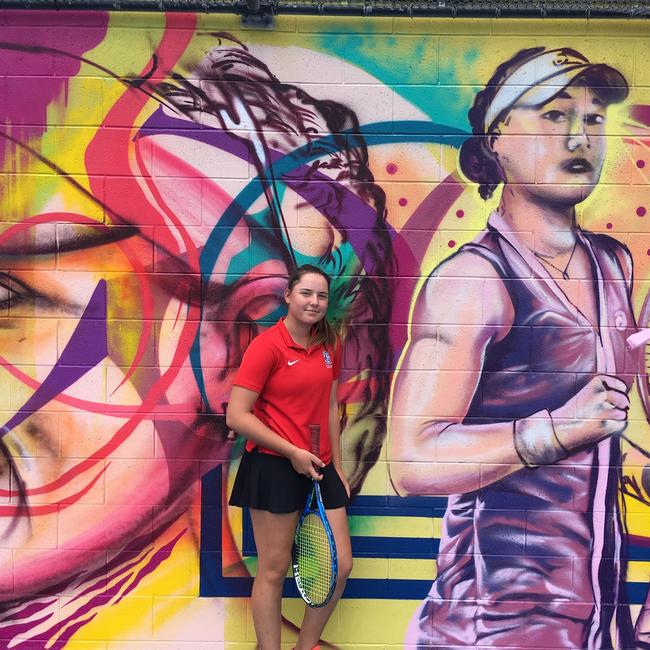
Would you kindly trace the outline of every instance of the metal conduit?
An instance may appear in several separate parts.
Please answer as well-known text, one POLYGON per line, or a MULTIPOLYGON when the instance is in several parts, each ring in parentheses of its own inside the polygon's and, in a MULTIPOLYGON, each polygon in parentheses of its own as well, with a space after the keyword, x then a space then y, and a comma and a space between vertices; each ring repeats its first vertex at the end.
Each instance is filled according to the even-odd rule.
POLYGON ((526 0, 520 1, 457 0, 441 1, 334 0, 151 0, 0 0, 0 8, 102 10, 129 11, 174 11, 220 13, 232 13, 247 17, 257 17, 287 14, 376 16, 393 16, 476 17, 493 18, 497 17, 558 18, 642 18, 650 16, 650 0, 639 0, 632 2, 625 0, 598 0, 589 2, 543 1, 526 0))

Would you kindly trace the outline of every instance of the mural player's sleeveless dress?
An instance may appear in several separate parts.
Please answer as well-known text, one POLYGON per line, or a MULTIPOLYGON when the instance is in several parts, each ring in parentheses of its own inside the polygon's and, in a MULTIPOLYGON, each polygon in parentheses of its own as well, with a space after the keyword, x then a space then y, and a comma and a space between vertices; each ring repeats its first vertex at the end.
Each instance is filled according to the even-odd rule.
MULTIPOLYGON (((411 623, 406 642, 419 648, 500 647, 588 648, 592 650, 634 646, 631 619, 626 601, 623 526, 618 499, 620 476, 620 440, 612 437, 578 451, 556 465, 522 469, 478 491, 449 496, 438 557, 438 576, 411 623)), ((544 409, 556 410, 600 372, 618 376, 631 386, 635 365, 624 341, 634 329, 634 318, 623 266, 627 253, 622 244, 610 237, 578 231, 579 240, 591 258, 599 320, 595 327, 571 303, 533 255, 508 232, 499 214, 491 215, 487 229, 456 255, 478 254, 491 263, 505 283, 514 307, 514 323, 507 336, 487 349, 480 381, 464 423, 473 425, 524 418, 544 409)))

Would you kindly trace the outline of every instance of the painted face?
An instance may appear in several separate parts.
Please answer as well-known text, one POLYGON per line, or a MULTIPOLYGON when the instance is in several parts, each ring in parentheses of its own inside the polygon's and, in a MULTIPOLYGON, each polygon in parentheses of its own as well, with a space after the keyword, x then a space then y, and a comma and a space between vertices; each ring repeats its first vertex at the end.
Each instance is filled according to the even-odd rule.
POLYGON ((323 319, 327 311, 329 293, 327 281, 324 277, 316 273, 305 273, 290 290, 285 290, 285 300, 288 306, 288 316, 300 323, 312 325, 323 319))
MULTIPOLYGON (((107 549, 122 549, 134 539, 148 536, 198 503, 201 473, 232 456, 223 415, 236 369, 250 337, 250 323, 269 320, 282 309, 287 270, 277 242, 239 220, 234 227, 215 228, 248 180, 221 179, 222 169, 249 169, 236 155, 201 143, 188 150, 188 137, 150 133, 135 142, 142 167, 133 173, 134 160, 106 150, 115 144, 100 131, 83 148, 59 139, 61 169, 90 169, 89 179, 79 186, 63 175, 19 174, 11 193, 0 187, 3 220, 0 227, 0 345, 3 424, 19 413, 26 416, 3 436, 6 457, 0 471, 0 511, 4 549, 22 549, 0 590, 12 600, 104 562, 107 549), (36 410, 28 401, 51 376, 68 345, 77 363, 88 367, 71 382, 54 381, 52 397, 36 410), (155 195, 173 219, 162 218, 146 197, 155 195), (81 322, 92 324, 90 335, 74 336, 81 322), (113 221, 128 224, 117 228, 102 223, 113 221), (147 164, 155 156, 156 170, 147 164)), ((296 252, 325 258, 342 240, 324 216, 295 193, 287 191, 282 198, 296 252), (318 236, 301 236, 315 229, 293 227, 306 222, 318 226, 318 236)), ((321 275, 307 274, 293 289, 288 300, 291 312, 304 322, 317 323, 327 310, 327 283, 321 275)), ((249 212, 266 209, 262 197, 249 212)), ((40 173, 38 159, 25 163, 40 173)), ((47 133, 40 148, 48 154, 47 133)))
POLYGON ((494 141, 492 145, 504 173, 506 186, 525 186, 525 190, 539 199, 554 203, 573 205, 585 199, 591 192, 599 179, 605 156, 605 125, 606 107, 591 89, 579 85, 567 87, 549 102, 540 107, 514 107, 499 126, 500 134, 494 141))
MULTIPOLYGON (((144 540, 198 501, 201 471, 231 456, 223 418, 219 416, 234 369, 224 358, 247 343, 248 331, 239 342, 237 323, 226 329, 213 321, 215 305, 232 304, 211 281, 201 287, 196 241, 184 223, 151 225, 124 220, 130 225, 115 227, 102 224, 104 211, 116 206, 127 193, 136 192, 145 180, 125 174, 111 182, 97 176, 78 184, 63 175, 36 176, 25 172, 40 169, 38 161, 22 157, 23 173, 17 175, 10 194, 5 183, 0 191, 3 218, 0 226, 0 376, 4 447, 0 470, 0 532, 3 549, 21 549, 10 571, 1 573, 0 592, 13 600, 105 562, 107 549, 122 549, 135 539, 144 540), (202 395, 194 375, 191 349, 198 336, 212 354, 201 358, 216 412, 205 415, 202 395), (100 182, 107 191, 96 191, 95 182, 100 182), (217 383, 209 381, 216 373, 222 377, 217 383), (199 318, 201 307, 206 315, 205 324, 199 318)), ((75 168, 75 145, 69 144, 70 158, 59 158, 62 169, 75 168)), ((132 212, 152 215, 143 195, 132 212)), ((88 165, 102 164, 88 143, 88 165)), ((221 257, 225 268, 236 251, 235 246, 221 257)), ((47 154, 47 134, 40 147, 47 154)))

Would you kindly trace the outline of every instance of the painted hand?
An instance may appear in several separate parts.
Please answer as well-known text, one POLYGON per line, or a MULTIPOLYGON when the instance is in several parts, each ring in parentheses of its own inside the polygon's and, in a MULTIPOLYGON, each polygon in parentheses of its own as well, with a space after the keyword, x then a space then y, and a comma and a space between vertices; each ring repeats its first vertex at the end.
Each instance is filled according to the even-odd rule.
POLYGON ((597 375, 572 398, 561 407, 551 413, 557 437, 566 449, 573 449, 583 445, 597 442, 608 436, 621 434, 627 426, 627 416, 629 407, 628 388, 621 379, 608 375, 597 375))

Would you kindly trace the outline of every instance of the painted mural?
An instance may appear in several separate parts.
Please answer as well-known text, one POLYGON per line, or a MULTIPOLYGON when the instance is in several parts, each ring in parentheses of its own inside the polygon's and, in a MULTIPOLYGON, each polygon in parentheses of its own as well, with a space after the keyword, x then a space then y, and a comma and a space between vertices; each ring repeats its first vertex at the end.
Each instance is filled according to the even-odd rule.
MULTIPOLYGON (((243 444, 224 424, 232 376, 250 339, 280 317, 288 269, 305 262, 319 265, 333 277, 329 317, 339 325, 345 342, 340 392, 344 466, 355 496, 349 510, 355 565, 343 599, 325 632, 322 648, 650 648, 650 605, 644 609, 650 576, 650 387, 644 346, 630 351, 627 336, 650 325, 650 230, 648 226, 650 145, 650 37, 642 23, 278 17, 274 30, 245 30, 234 15, 4 12, 0 26, 0 161, 0 415, 4 418, 0 446, 0 646, 10 648, 243 650, 256 647, 247 601, 257 561, 248 515, 226 503, 243 444)), ((283 610, 286 648, 291 648, 303 603, 287 578, 283 610)))

